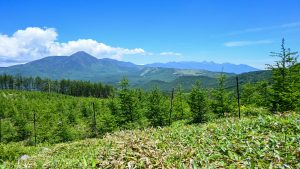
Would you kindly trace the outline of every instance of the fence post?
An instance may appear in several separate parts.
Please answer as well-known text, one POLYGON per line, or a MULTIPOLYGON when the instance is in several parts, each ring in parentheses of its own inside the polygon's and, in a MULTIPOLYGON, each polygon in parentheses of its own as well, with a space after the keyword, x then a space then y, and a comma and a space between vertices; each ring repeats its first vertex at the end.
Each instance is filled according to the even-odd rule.
POLYGON ((36 114, 34 111, 34 141, 36 147, 37 134, 36 136, 36 114))
POLYGON ((95 108, 95 104, 96 103, 92 102, 93 112, 93 128, 95 136, 97 136, 97 132, 96 121, 96 115, 95 108))
POLYGON ((240 96, 239 85, 239 81, 238 76, 236 76, 236 80, 237 94, 238 107, 239 119, 240 117, 240 96))
POLYGON ((171 105, 169 115, 169 125, 171 125, 171 121, 173 108, 173 104, 174 92, 174 88, 172 89, 171 98, 171 104, 170 102, 171 105))

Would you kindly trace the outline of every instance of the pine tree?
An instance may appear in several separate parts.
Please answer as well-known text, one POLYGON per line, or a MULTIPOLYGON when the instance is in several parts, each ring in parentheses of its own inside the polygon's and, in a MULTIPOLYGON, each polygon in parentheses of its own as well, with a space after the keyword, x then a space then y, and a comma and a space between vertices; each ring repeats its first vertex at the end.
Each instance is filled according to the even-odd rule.
POLYGON ((281 50, 280 52, 271 52, 271 56, 278 57, 279 59, 280 60, 276 61, 274 65, 268 65, 268 68, 272 70, 272 75, 273 83, 272 88, 271 109, 273 112, 276 111, 281 111, 279 112, 294 110, 296 107, 296 95, 294 94, 293 87, 293 77, 291 69, 297 62, 297 52, 291 52, 291 50, 290 49, 286 49, 285 45, 285 41, 286 40, 282 39, 281 50))
POLYGON ((138 104, 137 98, 133 90, 129 89, 129 83, 128 79, 124 78, 120 83, 119 100, 120 98, 120 112, 121 112, 120 116, 121 120, 121 124, 130 123, 132 123, 139 120, 139 114, 137 110, 137 102, 138 104))
POLYGON ((179 84, 176 88, 175 92, 174 107, 174 120, 184 119, 187 118, 187 110, 186 110, 188 107, 188 103, 187 105, 186 99, 182 90, 182 86, 180 85, 179 84))
POLYGON ((194 122, 199 123, 204 121, 205 115, 208 111, 208 103, 206 94, 203 89, 202 89, 199 81, 197 81, 193 86, 190 94, 189 101, 190 108, 194 122))
POLYGON ((215 114, 216 113, 219 117, 223 116, 224 118, 225 114, 225 113, 229 113, 231 112, 233 108, 232 107, 232 103, 230 99, 229 98, 229 92, 227 91, 226 90, 224 86, 225 84, 225 80, 226 78, 224 74, 221 74, 219 78, 218 79, 218 87, 217 89, 213 91, 213 95, 214 99, 211 106, 215 114))
POLYGON ((146 115, 149 120, 151 125, 154 126, 162 126, 166 124, 166 119, 168 111, 166 104, 165 106, 166 101, 165 103, 166 100, 163 95, 157 87, 154 87, 156 88, 152 89, 149 95, 148 100, 148 108, 146 114, 146 115))

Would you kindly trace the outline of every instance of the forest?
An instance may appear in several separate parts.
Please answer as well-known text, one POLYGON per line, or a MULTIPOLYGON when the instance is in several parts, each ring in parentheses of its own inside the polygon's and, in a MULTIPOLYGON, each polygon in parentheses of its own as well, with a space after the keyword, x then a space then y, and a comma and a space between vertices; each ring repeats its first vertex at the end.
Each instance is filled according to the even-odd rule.
MULTIPOLYGON (((154 87, 149 91, 129 87, 129 81, 125 78, 120 81, 119 85, 116 90, 111 86, 100 83, 94 83, 79 81, 42 79, 38 77, 34 78, 27 78, 19 76, 0 75, 0 144, 7 144, 15 142, 22 142, 27 146, 35 146, 39 144, 50 144, 81 140, 88 138, 101 138, 107 133, 118 131, 134 129, 145 129, 151 127, 158 127, 169 126, 178 121, 184 121, 188 124, 203 123, 229 117, 250 117, 265 114, 274 114, 300 111, 300 65, 297 61, 297 53, 285 48, 283 40, 281 52, 271 54, 279 60, 273 65, 267 65, 272 72, 272 80, 245 84, 239 86, 238 77, 235 90, 228 90, 223 86, 227 76, 221 75, 218 79, 218 86, 212 89, 202 88, 201 81, 197 81, 190 92, 183 92, 181 85, 174 87, 171 93, 162 92, 159 88, 154 87)), ((1 154, 1 161, 9 160, 10 156, 1 154)))
POLYGON ((87 81, 65 80, 66 79, 59 80, 43 79, 39 77, 23 77, 19 75, 15 76, 4 74, 0 76, 0 90, 8 89, 13 90, 39 91, 46 92, 51 92, 64 94, 74 96, 94 97, 99 98, 107 98, 113 94, 114 90, 112 86, 99 83, 92 83, 87 81))

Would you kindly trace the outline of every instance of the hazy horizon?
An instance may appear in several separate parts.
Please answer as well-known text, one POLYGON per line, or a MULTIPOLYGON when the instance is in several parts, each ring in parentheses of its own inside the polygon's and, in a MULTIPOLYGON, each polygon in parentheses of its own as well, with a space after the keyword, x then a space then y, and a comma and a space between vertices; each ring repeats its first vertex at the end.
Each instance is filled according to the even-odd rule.
MULTIPOLYGON (((152 62, 143 64, 131 62, 129 61, 123 61, 125 62, 129 62, 138 65, 145 65, 159 63, 164 63, 162 64, 169 63, 178 63, 185 62, 190 63, 188 62, 201 63, 205 63, 222 64, 227 64, 242 65, 246 65, 262 70, 266 69, 265 68, 261 69, 254 66, 253 66, 246 64, 240 63, 242 64, 236 64, 228 62, 218 62, 206 60, 200 61, 184 60, 182 61, 173 61, 157 62, 152 62)), ((0 67, 8 67, 18 65, 24 64, 37 60, 28 61, 27 61, 16 63, 13 60, 12 62, 14 63, 10 64, 8 63, 10 62, 9 59, 6 63, 8 64, 6 65, 0 65, 0 67)), ((47 56, 39 58, 42 59, 48 57, 68 57, 72 55, 67 56, 65 55, 59 55, 57 56, 47 56)), ((97 58, 100 59, 110 59, 119 60, 117 59, 106 57, 102 58, 97 58)), ((78 52, 82 52, 82 51, 76 51, 78 52)), ((90 55, 94 57, 96 56, 90 55)), ((124 60, 120 60, 118 61, 122 61, 124 60)), ((40 59, 36 59, 38 60, 40 59)))

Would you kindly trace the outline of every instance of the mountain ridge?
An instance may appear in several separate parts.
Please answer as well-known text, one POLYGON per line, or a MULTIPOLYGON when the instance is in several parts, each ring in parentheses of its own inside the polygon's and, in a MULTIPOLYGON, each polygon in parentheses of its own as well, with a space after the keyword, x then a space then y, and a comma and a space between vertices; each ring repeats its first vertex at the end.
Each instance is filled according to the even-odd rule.
POLYGON ((216 72, 223 72, 221 71, 228 73, 234 73, 238 74, 243 73, 254 71, 259 71, 259 69, 255 68, 245 64, 241 64, 223 63, 216 63, 212 61, 204 61, 200 62, 194 61, 181 61, 179 62, 174 62, 160 63, 158 62, 150 64, 146 64, 145 66, 154 67, 172 68, 181 69, 187 69, 206 70, 216 72))

